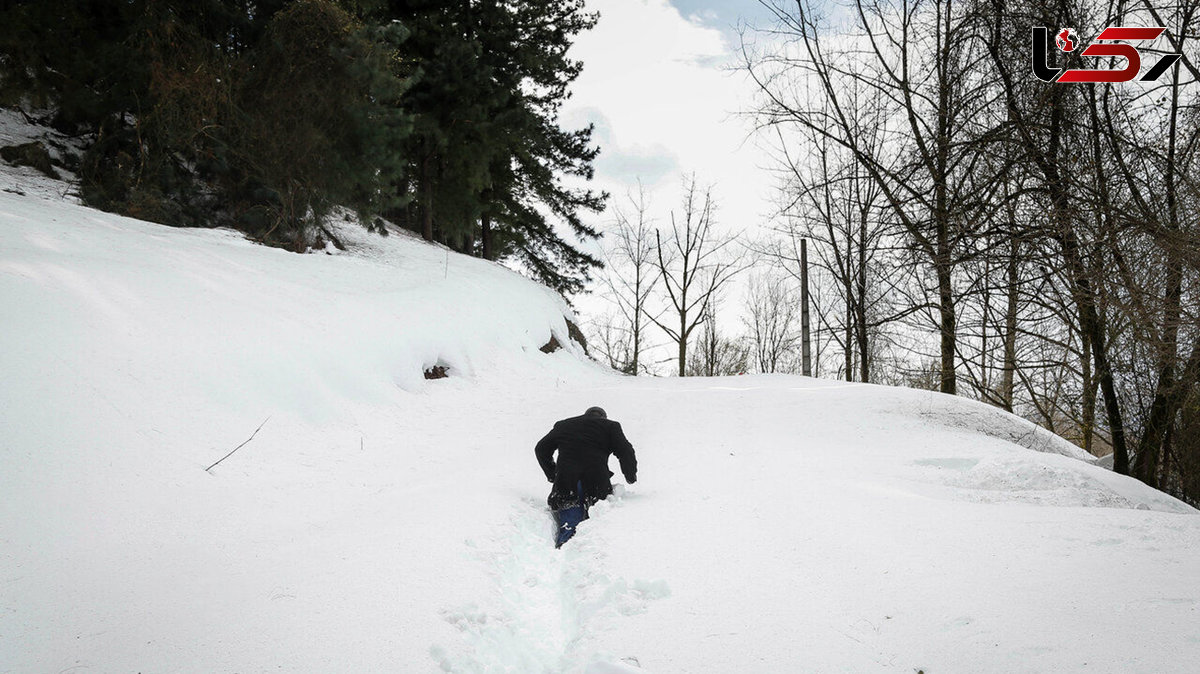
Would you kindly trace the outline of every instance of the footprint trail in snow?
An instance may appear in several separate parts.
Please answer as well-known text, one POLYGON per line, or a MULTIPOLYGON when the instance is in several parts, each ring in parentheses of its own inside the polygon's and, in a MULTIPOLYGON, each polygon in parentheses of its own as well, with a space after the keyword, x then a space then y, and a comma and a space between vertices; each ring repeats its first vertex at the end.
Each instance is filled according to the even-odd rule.
MULTIPOLYGON (((606 572, 604 542, 586 525, 562 550, 553 547, 553 523, 544 506, 529 499, 513 509, 507 534, 476 551, 476 556, 492 578, 492 591, 484 601, 443 611, 443 618, 460 629, 465 638, 463 648, 432 647, 431 654, 444 671, 454 674, 487 674, 510 672, 529 674, 620 674, 644 672, 629 654, 613 655, 596 646, 608 623, 645 611, 650 601, 670 595, 665 581, 627 581, 606 572)), ((604 504, 592 512, 600 517, 609 504, 604 504)))

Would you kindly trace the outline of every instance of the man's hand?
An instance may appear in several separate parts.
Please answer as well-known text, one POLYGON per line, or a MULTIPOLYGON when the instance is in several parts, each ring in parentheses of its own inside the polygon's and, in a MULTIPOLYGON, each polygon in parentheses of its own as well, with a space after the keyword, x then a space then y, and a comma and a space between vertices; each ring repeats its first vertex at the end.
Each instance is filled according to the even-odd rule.
POLYGON ((637 478, 635 474, 631 476, 627 475, 626 477, 625 475, 626 482, 629 484, 633 484, 637 482, 637 478))

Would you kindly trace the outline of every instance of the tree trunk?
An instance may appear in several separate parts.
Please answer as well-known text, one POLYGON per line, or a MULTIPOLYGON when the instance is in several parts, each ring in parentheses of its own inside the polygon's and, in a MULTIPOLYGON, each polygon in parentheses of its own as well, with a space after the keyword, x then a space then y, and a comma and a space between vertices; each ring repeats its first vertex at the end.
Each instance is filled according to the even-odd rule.
POLYGON ((686 314, 681 314, 681 318, 680 337, 678 343, 678 373, 680 377, 686 376, 687 336, 686 314))
POLYGON ((952 279, 951 223, 948 189, 950 146, 950 62, 948 58, 951 41, 950 20, 951 4, 946 2, 943 16, 939 13, 937 23, 939 48, 943 57, 937 60, 938 76, 936 154, 934 172, 934 223, 936 227, 936 240, 935 263, 938 285, 940 321, 941 393, 957 394, 955 362, 956 340, 956 323, 952 279))
POLYGON ((946 259, 949 255, 948 248, 945 252, 946 257, 937 262, 937 273, 939 296, 940 328, 940 391, 949 394, 956 394, 956 374, 955 370, 956 330, 951 273, 946 259))
POLYGON ((630 367, 632 371, 629 373, 635 376, 639 374, 640 342, 640 307, 635 306, 635 316, 633 324, 632 337, 632 346, 631 344, 632 355, 630 367))
POLYGON ((1130 472, 1128 449, 1126 444, 1123 421, 1113 375, 1107 354, 1105 327, 1096 309, 1095 296, 1078 250, 1078 244, 1073 230, 1069 229, 1059 237, 1073 288, 1073 292, 1080 310, 1081 330, 1086 333, 1090 342, 1095 373, 1099 382, 1111 432, 1114 457, 1114 471, 1124 475, 1130 472))
MULTIPOLYGON (((1050 132, 1044 167, 1046 182, 1051 200, 1051 218, 1055 230, 1053 234, 1060 246, 1071 287, 1071 294, 1079 310, 1080 329, 1090 343, 1095 376, 1099 383, 1110 429, 1114 463, 1113 470, 1121 474, 1129 474, 1129 457, 1119 400, 1107 352, 1106 327, 1097 309, 1096 295, 1083 259, 1071 216, 1071 198, 1062 171, 1059 154, 1064 111, 1058 100, 1052 100, 1050 132)), ((1099 133, 1094 97, 1089 97, 1092 134, 1099 133)), ((1093 147, 1098 148, 1098 139, 1093 135, 1093 147)), ((1103 206, 1107 207, 1107 198, 1103 197, 1103 206)))
POLYGON ((1158 470, 1162 452, 1162 446, 1168 428, 1173 421, 1173 412, 1170 408, 1167 390, 1173 386, 1174 380, 1173 364, 1164 364, 1160 369, 1158 382, 1143 434, 1138 444, 1132 468, 1132 475, 1152 487, 1158 488, 1158 470))
POLYGON ((991 356, 988 345, 989 337, 989 326, 992 310, 992 281, 991 258, 989 256, 984 258, 984 264, 983 281, 981 289, 983 304, 980 326, 980 348, 979 385, 985 399, 993 399, 993 392, 990 379, 990 364, 991 356))
POLYGON ((868 384, 871 379, 870 345, 866 336, 866 224, 864 216, 858 244, 858 290, 854 299, 854 323, 858 330, 858 380, 868 384))
POLYGON ((635 275, 631 348, 632 352, 631 374, 635 376, 639 373, 640 350, 644 295, 642 290, 644 281, 642 265, 640 259, 635 265, 635 275))
POLYGON ((711 377, 716 377, 716 325, 713 320, 712 315, 709 315, 708 332, 708 366, 703 370, 711 377))
POLYGON ((1086 334, 1081 334, 1082 349, 1081 368, 1083 392, 1082 405, 1082 432, 1083 448, 1091 454, 1092 451, 1095 427, 1096 384, 1091 363, 1093 358, 1091 341, 1086 334))
POLYGON ((811 359, 809 308, 809 299, 807 253, 807 239, 801 239, 801 306, 802 372, 803 376, 812 376, 811 359))
POLYGON ((493 246, 493 235, 490 215, 485 211, 481 216, 482 257, 487 260, 494 260, 495 256, 493 246))
POLYGON ((855 332, 854 320, 853 299, 849 285, 845 288, 846 294, 846 298, 844 334, 844 358, 845 380, 852 383, 854 375, 854 362, 855 350, 853 345, 855 332))
POLYGON ((421 186, 423 194, 422 205, 422 236, 425 241, 433 241, 433 192, 431 171, 430 164, 432 157, 427 156, 422 162, 421 179, 421 186))
POLYGON ((1007 301, 1005 311, 1005 329, 1003 341, 1003 364, 1000 395, 1003 409, 1009 412, 1013 412, 1014 388, 1014 378, 1016 367, 1017 316, 1019 305, 1019 239, 1014 231, 1010 236, 1010 249, 1007 264, 1007 301))
MULTIPOLYGON (((843 334, 842 338, 844 378, 846 382, 852 382, 854 377, 856 352, 854 347, 855 323, 855 302, 854 281, 852 267, 850 262, 853 251, 854 243, 848 227, 845 238, 845 249, 840 258, 838 274, 845 300, 843 318, 843 334)), ((850 217, 850 207, 847 206, 846 220, 848 224, 850 217)), ((831 239, 833 238, 831 229, 831 239)))
MULTIPOLYGON (((1159 487, 1158 470, 1169 428, 1174 422, 1177 410, 1172 392, 1177 385, 1175 367, 1179 360, 1178 337, 1182 314, 1181 301, 1182 297, 1183 267, 1179 245, 1176 241, 1166 241, 1166 279, 1158 354, 1158 381, 1143 435, 1138 444, 1133 469, 1133 475, 1152 487, 1159 487)), ((1164 185, 1168 216, 1167 229, 1173 233, 1179 232, 1176 186, 1176 137, 1179 79, 1176 67, 1172 95, 1172 105, 1167 139, 1168 147, 1164 185)))
POLYGON ((1175 367, 1178 356, 1178 334, 1181 317, 1182 266, 1177 249, 1169 249, 1168 254, 1167 290, 1164 300, 1163 324, 1158 357, 1158 380, 1143 434, 1137 446, 1132 472, 1134 476, 1153 487, 1160 486, 1157 476, 1165 439, 1169 426, 1173 423, 1177 407, 1171 403, 1175 397, 1171 395, 1176 386, 1175 367))
POLYGON ((855 307, 860 378, 861 382, 867 383, 870 377, 869 366, 869 351, 866 308, 867 304, 867 264, 866 260, 867 236, 867 213, 865 209, 860 213, 860 221, 858 249, 858 264, 856 272, 857 289, 855 303, 855 307))

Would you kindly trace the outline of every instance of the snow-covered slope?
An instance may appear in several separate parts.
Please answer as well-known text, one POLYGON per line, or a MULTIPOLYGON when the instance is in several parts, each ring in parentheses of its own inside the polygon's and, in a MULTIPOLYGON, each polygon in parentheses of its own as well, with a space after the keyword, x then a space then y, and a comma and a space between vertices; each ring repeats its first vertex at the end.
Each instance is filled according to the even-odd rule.
POLYGON ((1097 466, 1061 439, 992 408, 939 394, 780 376, 709 379, 631 379, 603 373, 571 347, 548 355, 537 350, 553 334, 568 344, 562 300, 507 270, 401 236, 376 239, 344 226, 352 253, 301 256, 250 244, 231 232, 168 229, 82 208, 58 198, 63 188, 4 167, 1 177, 24 193, 0 192, 0 672, 778 672, 1192 672, 1200 654, 1200 518, 1187 506, 1097 466), (640 482, 600 505, 566 548, 555 551, 532 445, 554 422, 597 403, 621 421, 640 454, 640 482), (426 381, 421 372, 435 363, 450 366, 450 378, 426 381), (211 473, 204 469, 255 434, 211 473))

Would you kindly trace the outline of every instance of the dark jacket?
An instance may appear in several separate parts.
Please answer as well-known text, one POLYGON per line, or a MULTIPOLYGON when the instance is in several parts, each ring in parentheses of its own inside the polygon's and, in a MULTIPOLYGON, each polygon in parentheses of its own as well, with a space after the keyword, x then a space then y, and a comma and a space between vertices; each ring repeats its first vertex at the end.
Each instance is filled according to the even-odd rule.
POLYGON ((584 501, 590 505, 612 493, 608 463, 609 455, 616 455, 623 475, 628 483, 636 482, 637 464, 633 447, 625 437, 620 424, 602 417, 582 415, 557 422, 551 431, 537 443, 535 450, 536 457, 548 480, 554 483, 548 502, 551 508, 556 510, 578 503, 577 485, 582 481, 584 501), (558 454, 557 464, 553 457, 555 450, 558 454))

